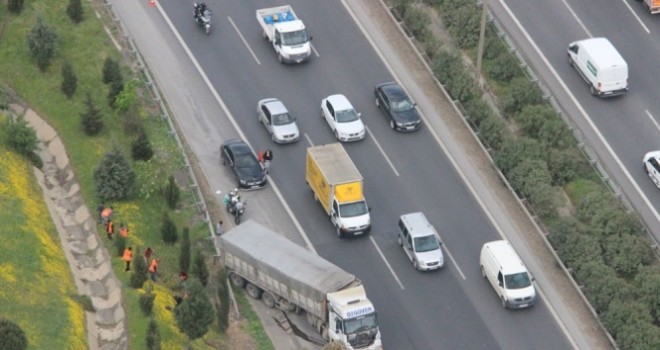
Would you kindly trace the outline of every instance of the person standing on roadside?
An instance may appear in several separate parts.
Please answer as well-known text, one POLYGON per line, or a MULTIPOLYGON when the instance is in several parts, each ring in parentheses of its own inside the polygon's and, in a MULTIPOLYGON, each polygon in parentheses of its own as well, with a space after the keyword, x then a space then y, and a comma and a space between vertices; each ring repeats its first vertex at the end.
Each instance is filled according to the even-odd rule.
POLYGON ((108 208, 104 208, 101 212, 101 218, 104 223, 111 219, 113 212, 113 207, 111 206, 108 208))
POLYGON ((219 236, 223 234, 223 222, 221 219, 216 225, 216 234, 219 236))
POLYGON ((104 203, 102 200, 97 207, 98 218, 98 222, 100 225, 103 221, 102 216, 102 212, 104 211, 105 207, 104 203))
POLYGON ((147 248, 144 252, 144 256, 147 263, 149 263, 150 258, 154 252, 154 251, 151 247, 147 247, 147 248))
POLYGON ((129 247, 125 249, 123 255, 122 260, 126 263, 125 272, 129 272, 130 270, 130 264, 132 260, 133 255, 132 252, 132 248, 130 245, 129 247))
POLYGON ((269 168, 271 164, 273 158, 273 154, 272 150, 268 149, 267 149, 263 152, 262 159, 262 167, 265 173, 268 174, 269 172, 269 168))
POLYGON ((151 279, 155 282, 157 277, 158 271, 158 264, 159 260, 158 258, 154 258, 151 263, 149 267, 149 271, 151 279))
POLYGON ((123 224, 125 223, 120 223, 119 232, 120 236, 125 239, 127 238, 128 234, 128 227, 123 224))
POLYGON ((114 233, 114 225, 112 221, 112 220, 108 219, 106 223, 106 230, 107 236, 109 240, 112 240, 112 236, 114 233))

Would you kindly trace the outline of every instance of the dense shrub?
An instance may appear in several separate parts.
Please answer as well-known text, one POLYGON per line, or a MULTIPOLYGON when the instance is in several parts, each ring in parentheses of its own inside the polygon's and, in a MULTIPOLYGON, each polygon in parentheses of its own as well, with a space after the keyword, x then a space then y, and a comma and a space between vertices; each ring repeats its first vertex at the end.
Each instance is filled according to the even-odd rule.
POLYGON ((547 164, 542 159, 534 158, 523 158, 513 167, 507 176, 507 178, 514 189, 524 197, 529 197, 530 193, 532 193, 534 188, 538 187, 543 184, 550 184, 551 180, 550 174, 547 168, 547 164))
POLYGON ((534 208, 534 212, 540 217, 544 219, 556 216, 557 214, 557 197, 556 190, 548 183, 543 183, 536 187, 531 189, 528 198, 534 208))
POLYGON ((660 322, 660 269, 656 266, 645 266, 640 269, 634 279, 636 288, 634 289, 639 301, 645 304, 649 311, 655 322, 660 322))
POLYGON ((636 301, 628 301, 614 300, 610 305, 607 311, 601 317, 604 324, 614 337, 628 324, 635 324, 638 322, 652 322, 652 317, 644 304, 636 301))
POLYGON ((118 62, 114 60, 110 57, 106 57, 103 67, 102 72, 102 80, 104 84, 109 84, 113 82, 119 81, 123 81, 120 68, 118 62))
POLYGON ((511 81, 515 77, 521 75, 521 67, 519 62, 516 57, 507 51, 503 51, 494 58, 492 63, 488 66, 488 70, 487 72, 492 79, 502 82, 507 82, 511 81))
POLYGON ((102 130, 104 126, 100 109, 97 108, 90 94, 87 92, 85 102, 85 112, 81 113, 81 123, 82 129, 85 134, 89 136, 94 136, 99 134, 102 130))
POLYGON ((84 14, 81 0, 70 0, 66 10, 67 15, 68 15, 72 22, 76 24, 81 22, 83 19, 83 14, 84 14))
POLYGON ((486 36, 484 44, 483 59, 493 59, 503 53, 507 53, 508 51, 506 46, 502 40, 495 34, 490 34, 486 36))
POLYGON ((130 278, 130 286, 135 289, 142 288, 143 284, 148 278, 148 268, 147 263, 142 254, 140 248, 138 248, 133 250, 133 255, 132 266, 133 272, 130 278))
POLYGON ((35 131, 27 122, 23 117, 17 117, 15 120, 10 117, 5 117, 2 123, 2 133, 3 139, 7 146, 15 152, 24 156, 29 156, 38 150, 38 139, 35 131))
POLYGON ((150 142, 147 134, 143 129, 139 134, 137 138, 132 142, 131 147, 131 152, 133 160, 140 161, 147 161, 152 158, 154 153, 150 142))
POLYGON ((584 157, 577 148, 567 148, 561 149, 551 148, 548 152, 547 161, 548 169, 552 177, 552 185, 558 186, 562 186, 574 180, 588 171, 588 166, 584 161, 584 157))
POLYGON ((510 171, 525 159, 535 159, 544 160, 544 153, 542 147, 536 140, 525 137, 516 137, 510 135, 504 138, 500 149, 495 156, 494 160, 496 164, 507 177, 510 171))
POLYGON ((576 270, 578 270, 587 263, 596 262, 602 263, 602 250, 598 238, 587 234, 567 234, 563 245, 558 248, 558 254, 565 265, 569 268, 576 270))
POLYGON ((185 226, 182 232, 182 238, 180 247, 179 262, 179 267, 181 271, 189 272, 191 264, 191 244, 189 234, 189 228, 185 226))
POLYGON ((576 206, 576 217, 581 221, 590 225, 593 219, 597 214, 603 217, 607 217, 611 213, 617 212, 620 208, 620 204, 612 193, 604 191, 601 189, 597 189, 591 192, 583 194, 580 198, 576 206))
POLYGON ((494 115, 490 115, 484 119, 480 124, 480 128, 481 134, 487 146, 498 152, 501 148, 504 139, 508 138, 510 134, 509 133, 502 119, 494 115))
POLYGON ((107 97, 107 101, 109 106, 114 109, 117 109, 117 99, 124 89, 124 85, 122 81, 114 81, 109 84, 109 88, 107 97))
POLYGON ((416 7, 412 6, 404 13, 403 20, 406 26, 414 37, 421 42, 425 41, 427 37, 431 36, 431 33, 429 27, 431 21, 428 14, 422 10, 416 7))
POLYGON ((94 170, 93 174, 95 189, 97 197, 103 200, 123 200, 131 197, 135 188, 136 176, 130 164, 123 155, 117 146, 113 146, 112 150, 105 154, 101 162, 94 170))
POLYGON ((525 135, 532 138, 539 139, 539 133, 546 122, 551 119, 558 119, 555 110, 547 104, 535 104, 533 105, 529 105, 523 106, 521 110, 514 115, 514 119, 525 135))
POLYGON ((493 117, 494 113, 491 107, 488 103, 481 99, 476 99, 476 98, 468 101, 463 105, 470 119, 474 124, 478 128, 486 118, 493 117))
POLYGON ((636 322, 631 324, 627 324, 618 332, 616 337, 617 345, 621 350, 653 350, 660 349, 660 329, 655 325, 648 322, 636 322))
POLYGON ((539 104, 542 102, 542 95, 540 90, 536 84, 525 77, 519 77, 521 78, 516 78, 511 81, 502 97, 502 106, 504 113, 508 116, 510 116, 521 111, 523 107, 530 105, 539 104))
POLYGON ((219 333, 225 333, 229 325, 229 321, 228 319, 230 306, 230 302, 229 291, 227 285, 227 275, 225 269, 219 269, 215 277, 215 282, 217 289, 217 297, 215 303, 217 323, 219 333))
POLYGON ((550 233, 547 237, 549 241, 555 250, 556 251, 563 249, 569 237, 576 235, 583 235, 588 232, 588 228, 582 223, 577 220, 572 216, 564 216, 556 219, 549 223, 549 229, 550 233))
POLYGON ((446 49, 440 49, 437 54, 433 62, 433 72, 436 77, 443 85, 447 84, 447 83, 456 72, 462 72, 464 68, 463 67, 461 59, 459 55, 454 52, 450 51, 446 49))
MULTIPOLYGON (((134 113, 135 107, 137 104, 137 80, 132 80, 124 84, 120 92, 116 96, 114 102, 114 106, 118 113, 122 114, 126 114, 130 112, 134 113)), ((112 84, 111 87, 112 90, 112 84)))
POLYGON ((175 209, 177 206, 180 199, 180 189, 178 185, 174 176, 170 175, 168 182, 163 191, 165 200, 167 204, 170 209, 175 209))
POLYGON ((174 244, 178 239, 178 235, 177 228, 175 224, 167 213, 163 217, 161 227, 161 236, 164 242, 170 244, 174 244))
POLYGON ((609 304, 615 300, 624 301, 630 294, 629 286, 625 280, 617 276, 615 271, 601 262, 592 261, 583 265, 577 272, 577 278, 584 286, 585 293, 591 304, 599 314, 607 311, 609 304))
POLYGON ((147 350, 161 350, 161 337, 158 325, 154 318, 150 318, 146 334, 146 344, 147 350))
POLYGON ((481 9, 473 5, 471 6, 462 6, 449 11, 449 21, 444 21, 448 24, 448 29, 458 47, 465 49, 476 48, 480 35, 481 13, 481 9))
POLYGON ((622 276, 626 278, 634 277, 640 267, 644 265, 648 265, 651 261, 652 257, 652 253, 649 241, 643 236, 635 234, 615 234, 605 238, 602 243, 604 254, 604 259, 607 265, 611 267, 622 276))
POLYGON ((0 349, 22 350, 27 349, 28 345, 28 340, 22 328, 15 323, 9 320, 4 318, 0 318, 0 349))
POLYGON ((411 6, 414 2, 414 0, 391 0, 392 6, 393 4, 392 8, 395 14, 401 19, 404 17, 411 6))
MULTIPOLYGON (((150 316, 152 313, 154 304, 155 296, 150 285, 149 284, 144 293, 140 295, 139 300, 139 305, 142 312, 144 316, 150 316)), ((143 257, 137 257, 140 259, 143 257)))
POLYGON ((176 323, 180 330, 189 337, 190 341, 201 337, 208 332, 208 330, 213 321, 213 307, 205 290, 199 281, 191 280, 189 284, 188 298, 185 298, 181 304, 175 307, 174 312, 176 323))
POLYGON ((428 59, 432 61, 437 57, 438 53, 442 46, 442 42, 436 37, 432 35, 428 35, 424 40, 423 43, 424 48, 424 52, 428 58, 428 59))
POLYGON ((61 89, 65 96, 71 98, 75 92, 77 88, 77 78, 70 62, 65 60, 62 66, 62 80, 61 89))
POLYGON ((22 11, 24 3, 24 0, 8 0, 8 9, 11 13, 18 14, 22 11))
POLYGON ((447 81, 447 86, 450 94, 454 99, 462 102, 463 103, 467 102, 475 98, 478 93, 477 86, 471 74, 463 70, 459 70, 452 73, 448 82, 447 81))
POLYGON ((209 275, 208 267, 207 269, 205 258, 201 251, 196 248, 193 260, 192 275, 200 281, 203 286, 207 286, 209 275))
POLYGON ((38 67, 44 73, 50 66, 57 49, 57 42, 58 36, 55 28, 50 26, 45 23, 41 15, 37 15, 37 21, 35 25, 28 34, 27 39, 28 48, 33 59, 35 59, 38 67))

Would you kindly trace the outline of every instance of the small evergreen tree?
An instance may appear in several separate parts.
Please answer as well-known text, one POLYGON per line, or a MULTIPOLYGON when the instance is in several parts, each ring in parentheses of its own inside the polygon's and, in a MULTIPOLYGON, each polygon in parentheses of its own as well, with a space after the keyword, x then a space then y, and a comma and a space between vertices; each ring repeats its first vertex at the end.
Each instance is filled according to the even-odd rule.
POLYGON ((122 81, 113 81, 115 82, 111 82, 109 86, 109 90, 107 98, 108 100, 108 104, 111 108, 115 109, 117 106, 116 104, 117 98, 122 92, 124 88, 124 85, 122 81))
POLYGON ((132 288, 137 289, 142 288, 143 284, 148 278, 148 267, 146 261, 143 257, 139 248, 134 250, 133 261, 133 273, 130 279, 130 284, 132 288))
POLYGON ((176 226, 167 213, 165 213, 162 222, 161 231, 161 235, 164 242, 170 244, 174 244, 178 239, 178 235, 176 226))
POLYGON ((102 80, 104 84, 109 84, 118 81, 122 81, 121 72, 118 62, 113 60, 111 57, 107 57, 104 62, 102 73, 102 80))
MULTIPOLYGON (((154 304, 155 296, 152 289, 154 289, 149 284, 145 291, 145 293, 140 295, 139 301, 140 308, 144 316, 150 316, 152 313, 154 304)), ((137 257, 140 259, 142 257, 137 257)))
POLYGON ((173 175, 170 175, 169 180, 168 178, 168 183, 165 188, 164 193, 165 199, 169 208, 173 210, 176 208, 180 198, 180 189, 173 175))
POLYGON ((189 272, 191 261, 191 245, 189 235, 189 228, 185 227, 182 232, 182 239, 180 248, 179 263, 181 271, 189 272))
POLYGON ((218 332, 224 333, 229 325, 228 319, 229 313, 229 307, 230 303, 229 292, 227 286, 227 275, 225 269, 220 269, 216 275, 215 282, 217 287, 216 312, 218 327, 218 332))
POLYGON ((200 250, 196 249, 195 252, 193 263, 192 273, 194 277, 195 277, 200 281, 203 286, 207 286, 209 275, 208 267, 207 269, 205 258, 200 250))
POLYGON ((125 238, 120 235, 114 235, 117 237, 114 239, 114 243, 117 253, 118 256, 121 257, 126 247, 126 238, 125 238))
POLYGON ((82 5, 81 0, 70 0, 68 6, 66 10, 67 14, 72 21, 72 22, 76 24, 80 23, 83 19, 83 9, 82 5))
POLYGON ((11 13, 18 14, 22 11, 24 2, 24 0, 8 0, 8 9, 11 13))
POLYGON ((2 123, 2 128, 4 141, 11 149, 20 154, 28 157, 38 149, 38 141, 35 130, 31 127, 23 117, 19 117, 15 120, 6 117, 2 123))
POLYGON ((94 136, 100 133, 104 126, 102 119, 101 111, 96 107, 89 92, 86 94, 85 105, 86 109, 84 113, 81 114, 81 123, 84 133, 90 136, 94 136))
POLYGON ((22 350, 27 349, 28 345, 28 340, 24 332, 18 325, 11 321, 0 317, 0 349, 22 350))
POLYGON ((120 92, 116 97, 114 102, 116 110, 121 114, 127 114, 129 111, 134 113, 134 107, 136 106, 138 94, 137 93, 137 80, 134 79, 129 81, 125 84, 120 92))
POLYGON ((123 155, 117 146, 113 146, 112 150, 105 154, 101 162, 94 170, 93 175, 96 193, 97 197, 103 200, 121 200, 131 198, 135 186, 136 176, 130 164, 123 155))
POLYGON ((38 67, 42 72, 46 71, 51 64, 52 58, 54 57, 57 47, 57 39, 58 35, 54 27, 48 26, 40 15, 38 15, 36 24, 28 34, 27 39, 28 48, 32 56, 36 61, 38 67))
POLYGON ((177 325, 181 331, 187 335, 191 341, 200 338, 206 334, 213 320, 213 309, 210 300, 203 287, 199 281, 194 280, 190 281, 188 298, 184 299, 182 303, 174 309, 175 313, 175 318, 177 325))
POLYGON ((147 134, 143 129, 139 135, 137 139, 132 143, 132 156, 133 160, 147 161, 152 158, 153 154, 152 147, 147 134))
POLYGON ((64 94, 69 98, 71 98, 75 92, 77 88, 77 78, 74 72, 71 63, 68 61, 64 61, 62 68, 62 82, 61 89, 64 94))
POLYGON ((146 344, 148 350, 161 350, 161 341, 160 332, 157 324, 154 318, 151 318, 148 324, 147 332, 146 337, 146 344))

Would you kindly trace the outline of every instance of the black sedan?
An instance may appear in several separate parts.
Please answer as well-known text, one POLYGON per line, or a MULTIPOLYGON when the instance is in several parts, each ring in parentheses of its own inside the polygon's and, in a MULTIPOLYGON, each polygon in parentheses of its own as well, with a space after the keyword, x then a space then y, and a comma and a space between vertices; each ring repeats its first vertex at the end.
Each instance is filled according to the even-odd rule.
POLYGON ((421 119, 415 107, 417 105, 408 96, 401 86, 393 82, 388 82, 377 85, 375 89, 375 103, 385 114, 389 120, 391 128, 400 131, 414 131, 419 129, 421 125, 421 119))
POLYGON ((233 172, 237 181, 238 187, 246 190, 263 188, 266 184, 267 180, 266 176, 257 158, 248 145, 243 141, 235 139, 231 139, 223 143, 220 148, 222 164, 228 166, 233 172))

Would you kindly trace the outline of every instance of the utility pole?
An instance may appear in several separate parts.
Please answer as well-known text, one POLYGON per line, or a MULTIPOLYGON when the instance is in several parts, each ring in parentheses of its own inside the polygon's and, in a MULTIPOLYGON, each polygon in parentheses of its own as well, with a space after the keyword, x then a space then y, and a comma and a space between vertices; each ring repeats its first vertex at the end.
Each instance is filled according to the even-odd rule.
POLYGON ((479 81, 480 88, 483 87, 483 81, 481 73, 481 67, 485 37, 485 32, 487 15, 488 7, 488 0, 482 0, 482 14, 480 28, 480 36, 478 45, 477 62, 476 72, 476 76, 479 81))

